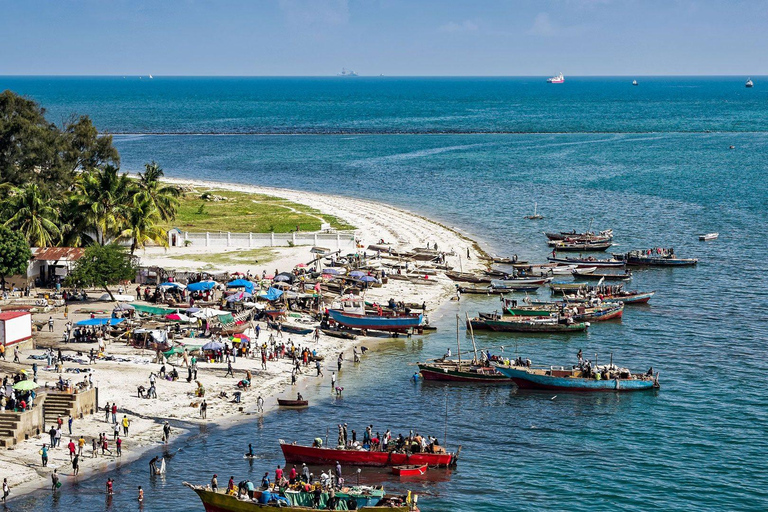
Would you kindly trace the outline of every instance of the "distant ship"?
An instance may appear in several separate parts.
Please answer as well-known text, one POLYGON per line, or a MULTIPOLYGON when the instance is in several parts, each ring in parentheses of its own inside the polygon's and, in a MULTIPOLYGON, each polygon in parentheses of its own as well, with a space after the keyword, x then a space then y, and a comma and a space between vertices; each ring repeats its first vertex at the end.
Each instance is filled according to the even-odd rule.
POLYGON ((637 86, 638 84, 637 80, 633 80, 632 84, 633 86, 637 86))
POLYGON ((745 84, 746 87, 748 88, 752 88, 754 85, 750 77, 745 84))
POLYGON ((339 76, 350 77, 354 77, 358 76, 357 72, 356 72, 352 70, 347 70, 344 68, 341 69, 343 70, 336 75, 339 76))
POLYGON ((153 77, 150 73, 149 78, 149 79, 153 79, 153 77))
POLYGON ((559 73, 559 75, 547 79, 547 83, 564 83, 564 77, 562 73, 559 73))

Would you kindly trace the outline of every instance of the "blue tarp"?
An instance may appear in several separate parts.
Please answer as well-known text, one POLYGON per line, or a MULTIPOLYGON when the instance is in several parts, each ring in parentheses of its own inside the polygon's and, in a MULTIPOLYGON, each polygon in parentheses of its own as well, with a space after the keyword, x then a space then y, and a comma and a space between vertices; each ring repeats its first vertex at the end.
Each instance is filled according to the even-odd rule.
POLYGON ((248 280, 242 279, 237 279, 227 283, 227 288, 235 288, 244 287, 246 292, 251 293, 253 292, 254 284, 248 280))
POLYGON ((202 282, 193 283, 188 285, 186 289, 193 291, 204 291, 212 289, 216 286, 216 281, 200 281, 202 282))
POLYGON ((81 326, 100 326, 109 323, 109 325, 117 325, 125 320, 121 318, 119 319, 113 318, 93 318, 79 321, 74 325, 81 326))
POLYGON ((259 297, 265 299, 269 301, 273 301, 278 299, 283 295, 282 291, 275 288, 270 288, 265 292, 259 293, 259 297))

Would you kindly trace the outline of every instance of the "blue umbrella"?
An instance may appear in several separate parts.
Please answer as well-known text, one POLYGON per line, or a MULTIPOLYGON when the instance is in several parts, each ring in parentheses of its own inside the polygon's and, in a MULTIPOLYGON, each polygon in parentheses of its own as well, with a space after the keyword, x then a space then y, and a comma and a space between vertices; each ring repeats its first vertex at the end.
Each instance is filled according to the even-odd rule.
POLYGON ((327 268, 323 269, 322 273, 327 274, 337 275, 341 273, 340 271, 334 268, 327 268))
POLYGON ((376 282, 377 280, 375 277, 366 275, 359 279, 364 282, 376 282))
POLYGON ((202 350, 209 351, 215 351, 220 350, 224 348, 224 345, 221 343, 213 341, 211 341, 202 346, 202 350))
POLYGON ((76 323, 76 325, 81 326, 100 326, 105 324, 114 325, 118 324, 124 321, 124 319, 108 318, 94 318, 90 319, 82 320, 76 323))
POLYGON ((359 271, 360 270, 356 270, 351 272, 348 274, 352 277, 361 277, 366 275, 365 272, 359 271))
POLYGON ((200 311, 200 308, 194 307, 190 307, 185 310, 186 313, 191 314, 200 311))
POLYGON ((186 289, 193 291, 203 291, 213 289, 216 285, 216 281, 200 281, 202 282, 193 283, 188 285, 186 289))

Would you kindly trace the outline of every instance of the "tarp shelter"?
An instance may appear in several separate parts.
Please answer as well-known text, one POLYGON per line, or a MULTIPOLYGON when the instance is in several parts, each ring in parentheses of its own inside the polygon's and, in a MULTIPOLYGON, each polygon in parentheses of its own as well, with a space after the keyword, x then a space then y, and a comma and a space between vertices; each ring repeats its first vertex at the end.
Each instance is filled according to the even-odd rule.
POLYGON ((285 282, 293 283, 294 279, 294 275, 288 272, 282 272, 275 276, 274 280, 280 282, 280 281, 285 282))
POLYGON ((360 280, 364 282, 376 282, 377 280, 375 277, 366 275, 364 276, 362 276, 360 280))
POLYGON ((273 301, 278 299, 282 296, 283 292, 275 288, 269 288, 268 290, 260 292, 257 297, 270 301, 273 301))
POLYGON ((122 311, 123 312, 135 311, 135 307, 129 304, 121 303, 120 302, 113 310, 113 311, 118 312, 122 311))
POLYGON ((227 288, 244 288, 247 293, 252 293, 254 288, 254 284, 250 281, 243 279, 237 279, 227 283, 227 288))
POLYGON ((167 332, 163 330, 155 329, 144 329, 141 328, 133 330, 133 336, 140 335, 146 335, 151 338, 154 342, 159 344, 163 344, 167 342, 167 332))
POLYGON ((246 292, 237 292, 225 298, 227 302, 229 302, 244 301, 253 297, 254 296, 250 293, 246 292))
POLYGON ((165 308, 161 307, 145 305, 141 304, 132 304, 136 311, 153 315, 162 316, 174 313, 178 310, 175 309, 165 308))
POLYGON ((113 294, 110 297, 109 293, 105 293, 100 296, 98 300, 103 301, 113 301, 132 302, 137 299, 133 295, 123 294, 113 294))
POLYGON ((119 319, 113 318, 92 318, 79 321, 74 325, 81 326, 99 326, 107 324, 111 325, 115 325, 119 324, 125 320, 121 318, 119 319))
POLYGON ((186 286, 180 283, 174 282, 165 282, 161 284, 160 283, 159 288, 163 288, 167 289, 174 288, 182 290, 186 288, 186 286))
POLYGON ((214 281, 199 281, 201 282, 192 283, 187 286, 187 290, 198 292, 199 291, 203 291, 210 290, 215 287, 217 283, 214 281))
POLYGON ((180 313, 173 313, 166 316, 167 319, 173 321, 183 322, 187 323, 194 322, 195 320, 184 314, 180 313))
POLYGON ((169 358, 174 355, 183 353, 185 349, 190 353, 201 348, 201 345, 176 345, 169 350, 163 353, 166 358, 169 358))
POLYGON ((361 277, 365 275, 367 275, 363 272, 358 270, 355 270, 351 272, 348 274, 352 277, 361 277))
POLYGON ((201 350, 210 351, 214 351, 221 350, 225 347, 222 343, 213 341, 211 341, 200 347, 203 349, 201 350))
POLYGON ((223 315, 229 315, 229 312, 211 308, 203 308, 198 311, 192 314, 193 317, 198 318, 211 318, 223 315))

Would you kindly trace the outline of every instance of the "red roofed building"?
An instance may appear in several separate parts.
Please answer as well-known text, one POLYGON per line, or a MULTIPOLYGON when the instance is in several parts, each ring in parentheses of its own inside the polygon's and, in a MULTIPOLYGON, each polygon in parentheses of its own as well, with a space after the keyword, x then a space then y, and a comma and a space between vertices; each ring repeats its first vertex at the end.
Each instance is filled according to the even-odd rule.
POLYGON ((30 312, 24 311, 8 311, 0 313, 0 342, 7 347, 19 343, 32 339, 32 321, 30 312))

